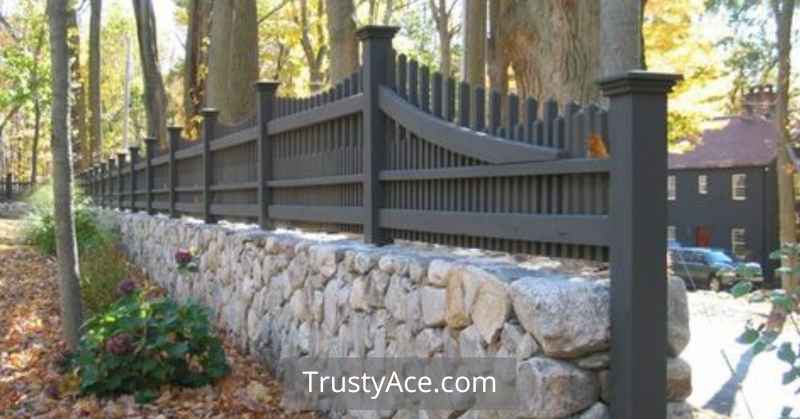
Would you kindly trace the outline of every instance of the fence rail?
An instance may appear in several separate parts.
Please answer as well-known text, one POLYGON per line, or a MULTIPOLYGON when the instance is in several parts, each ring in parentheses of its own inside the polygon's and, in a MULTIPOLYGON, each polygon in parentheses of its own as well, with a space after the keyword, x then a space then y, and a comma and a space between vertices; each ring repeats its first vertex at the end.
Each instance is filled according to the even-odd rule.
POLYGON ((35 184, 31 182, 14 181, 12 176, 9 172, 1 183, 0 181, 0 201, 4 200, 8 201, 20 199, 34 190, 35 184))
POLYGON ((143 157, 137 147, 106 162, 81 175, 81 182, 100 206, 197 216, 210 224, 224 218, 257 220, 264 229, 279 223, 361 233, 365 242, 381 244, 400 239, 594 260, 611 260, 613 312, 612 375, 615 398, 611 408, 616 419, 665 417, 666 307, 665 257, 666 227, 666 96, 678 77, 636 71, 599 82, 610 103, 607 111, 591 105, 564 104, 560 113, 558 104, 503 95, 445 77, 402 55, 395 56, 391 41, 396 28, 368 27, 358 31, 363 47, 360 69, 328 91, 305 98, 277 97, 278 83, 257 82, 255 117, 233 127, 219 123, 217 110, 204 110, 201 139, 193 143, 181 137, 181 127, 170 127, 167 148, 158 151, 155 139, 146 139, 143 157))

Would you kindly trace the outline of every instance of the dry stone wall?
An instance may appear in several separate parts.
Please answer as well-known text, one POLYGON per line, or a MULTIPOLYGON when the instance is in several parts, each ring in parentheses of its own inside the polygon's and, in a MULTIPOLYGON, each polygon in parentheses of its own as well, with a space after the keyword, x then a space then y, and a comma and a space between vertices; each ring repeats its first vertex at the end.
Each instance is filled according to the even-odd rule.
MULTIPOLYGON (((609 386, 610 304, 608 280, 576 278, 476 257, 468 257, 408 246, 393 245, 378 248, 330 235, 261 230, 231 225, 206 225, 195 221, 103 210, 102 218, 119 230, 129 256, 178 300, 194 299, 208 305, 217 325, 235 337, 239 347, 279 370, 281 358, 301 356, 318 357, 515 357, 518 361, 518 386, 524 409, 516 412, 349 412, 352 417, 412 418, 416 417, 479 418, 521 417, 543 419, 573 418, 590 419, 608 417, 609 386), (198 273, 178 273, 172 257, 178 248, 195 248, 199 259, 198 273)), ((668 409, 672 418, 691 418, 691 409, 683 402, 691 392, 691 367, 678 357, 689 341, 688 311, 685 286, 675 277, 669 283, 668 409)))
POLYGON ((31 209, 30 205, 26 203, 22 202, 15 202, 0 202, 0 218, 9 218, 13 219, 20 218, 24 217, 31 209))

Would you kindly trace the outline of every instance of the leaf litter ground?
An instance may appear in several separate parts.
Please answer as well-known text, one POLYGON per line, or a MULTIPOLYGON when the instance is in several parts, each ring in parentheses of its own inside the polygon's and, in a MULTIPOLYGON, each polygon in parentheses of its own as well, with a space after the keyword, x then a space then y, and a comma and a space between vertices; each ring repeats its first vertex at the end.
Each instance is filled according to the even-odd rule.
MULTIPOLYGON (((226 336, 222 336, 232 372, 213 386, 191 389, 168 386, 162 388, 159 399, 145 405, 137 405, 131 396, 122 396, 111 399, 98 399, 93 396, 79 397, 77 393, 77 381, 72 374, 62 375, 58 367, 65 351, 65 345, 61 336, 55 259, 41 256, 37 251, 19 242, 20 221, 0 219, 0 418, 73 418, 274 418, 311 419, 319 416, 309 413, 291 413, 280 408, 281 388, 264 366, 237 351, 226 336)), ((133 274, 138 283, 148 281, 139 271, 133 274)))

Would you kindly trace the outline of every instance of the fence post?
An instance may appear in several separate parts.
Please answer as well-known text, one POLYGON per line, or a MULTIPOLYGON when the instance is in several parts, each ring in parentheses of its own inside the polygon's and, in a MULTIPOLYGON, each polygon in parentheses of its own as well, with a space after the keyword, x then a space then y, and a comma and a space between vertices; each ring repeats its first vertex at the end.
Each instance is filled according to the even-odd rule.
POLYGON ((114 208, 114 192, 115 188, 114 184, 115 162, 115 158, 109 158, 108 161, 108 196, 106 204, 107 208, 114 208))
POLYGON ((5 186, 5 193, 7 200, 11 201, 12 197, 12 175, 11 173, 7 173, 6 177, 5 186))
POLYGON ((105 184, 106 184, 105 180, 107 172, 107 163, 101 161, 100 166, 100 176, 98 181, 99 183, 99 207, 105 207, 106 202, 106 191, 105 184))
POLYGON ((379 211, 383 201, 383 188, 378 176, 384 166, 386 125, 385 117, 378 107, 380 85, 388 85, 392 61, 392 39, 400 28, 385 26, 367 26, 358 30, 357 34, 362 44, 363 88, 364 95, 363 130, 364 143, 363 148, 363 202, 365 213, 363 232, 365 242, 379 245, 387 242, 380 225, 379 211))
POLYGON ((146 182, 146 212, 150 215, 154 214, 152 203, 153 201, 153 178, 152 161, 157 145, 157 139, 150 137, 144 139, 145 144, 146 164, 146 172, 145 176, 146 182))
POLYGON ((91 198, 93 205, 97 200, 97 179, 99 170, 96 164, 90 168, 90 175, 88 180, 91 198))
POLYGON ((178 126, 168 126, 169 138, 169 216, 172 218, 177 218, 176 203, 176 197, 177 176, 175 154, 178 148, 181 135, 182 128, 178 126))
POLYGON ((136 166, 139 161, 139 146, 129 146, 130 156, 130 177, 129 181, 130 185, 130 195, 131 211, 134 212, 136 211, 136 196, 137 182, 135 170, 136 166))
POLYGON ((203 118, 202 143, 203 151, 202 157, 203 187, 203 202, 202 217, 204 222, 210 224, 215 222, 215 218, 211 213, 211 206, 212 198, 210 189, 213 175, 212 168, 212 157, 210 149, 210 144, 215 135, 215 129, 219 112, 218 110, 211 108, 205 108, 200 111, 203 118))
POLYGON ((667 165, 667 94, 681 76, 632 71, 599 81, 603 95, 610 99, 608 115, 611 164, 610 220, 613 233, 610 251, 612 343, 611 358, 611 417, 618 419, 664 419, 666 415, 667 281, 666 274, 666 237, 667 215, 666 197, 667 165))
POLYGON ((117 171, 118 177, 117 182, 118 186, 117 201, 117 205, 119 210, 124 210, 123 199, 123 194, 124 184, 122 172, 125 164, 126 156, 124 153, 118 153, 117 166, 117 171))
POLYGON ((257 143, 258 173, 258 181, 259 183, 257 195, 259 208, 259 226, 263 229, 271 228, 271 223, 269 217, 268 209, 271 202, 270 190, 266 183, 271 179, 272 171, 272 159, 271 144, 269 140, 268 126, 268 122, 272 119, 274 110, 274 102, 279 83, 270 81, 260 81, 255 84, 258 110, 257 119, 259 130, 259 138, 257 143))

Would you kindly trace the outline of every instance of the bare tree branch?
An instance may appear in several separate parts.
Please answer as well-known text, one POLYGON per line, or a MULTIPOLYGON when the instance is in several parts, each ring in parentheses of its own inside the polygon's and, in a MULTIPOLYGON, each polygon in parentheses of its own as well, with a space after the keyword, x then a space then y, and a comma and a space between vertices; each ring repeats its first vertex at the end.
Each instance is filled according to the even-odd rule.
POLYGON ((259 25, 271 17, 278 12, 290 2, 290 0, 285 0, 280 3, 280 4, 269 11, 263 16, 258 19, 257 24, 259 25))

